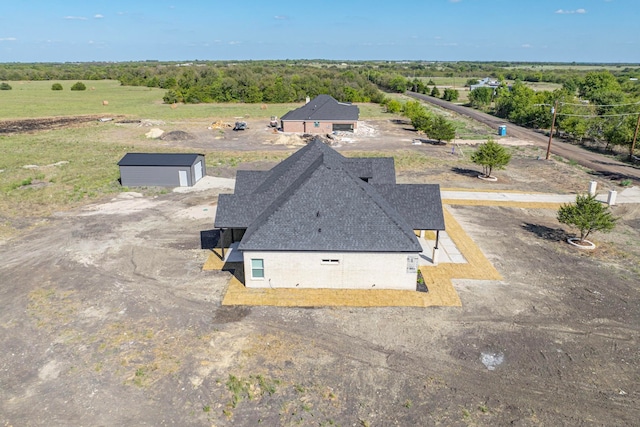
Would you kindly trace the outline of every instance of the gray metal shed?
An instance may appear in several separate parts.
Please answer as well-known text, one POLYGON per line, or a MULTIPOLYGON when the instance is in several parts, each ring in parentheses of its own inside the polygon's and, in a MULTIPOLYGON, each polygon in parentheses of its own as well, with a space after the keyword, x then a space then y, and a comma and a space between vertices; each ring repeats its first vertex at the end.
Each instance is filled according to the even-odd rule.
POLYGON ((121 182, 122 186, 158 186, 175 187, 180 186, 185 187, 194 185, 206 174, 206 168, 204 154, 190 153, 127 153, 118 163, 120 170, 121 182))

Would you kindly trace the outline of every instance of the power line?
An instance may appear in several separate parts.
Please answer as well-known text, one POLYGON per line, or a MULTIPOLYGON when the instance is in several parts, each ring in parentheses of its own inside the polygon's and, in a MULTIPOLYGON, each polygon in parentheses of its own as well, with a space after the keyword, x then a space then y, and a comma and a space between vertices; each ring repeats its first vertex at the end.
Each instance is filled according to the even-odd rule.
POLYGON ((597 118, 600 117, 612 117, 633 116, 640 115, 640 112, 634 112, 636 113, 631 113, 609 114, 602 115, 594 114, 577 114, 561 113, 557 113, 558 116, 575 117, 597 118))
MULTIPOLYGON (((571 106, 592 107, 612 107, 631 106, 640 105, 640 101, 634 103, 616 104, 593 104, 575 103, 571 103, 558 101, 559 106, 567 105, 571 106)), ((537 104, 532 104, 532 106, 545 106, 552 107, 552 104, 542 103, 537 104)))
MULTIPOLYGON (((640 101, 634 103, 616 104, 592 104, 576 103, 560 102, 561 105, 582 106, 585 107, 618 107, 623 106, 640 105, 640 101)), ((541 104, 544 105, 548 105, 546 104, 541 104)))

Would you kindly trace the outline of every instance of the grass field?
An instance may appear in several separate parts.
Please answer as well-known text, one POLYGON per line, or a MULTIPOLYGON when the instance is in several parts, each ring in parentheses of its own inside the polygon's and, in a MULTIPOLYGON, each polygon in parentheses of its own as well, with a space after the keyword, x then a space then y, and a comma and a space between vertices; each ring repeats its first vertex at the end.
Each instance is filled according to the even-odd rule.
MULTIPOLYGON (((164 121, 211 118, 212 121, 237 117, 256 118, 268 118, 272 115, 281 116, 288 111, 302 105, 301 103, 279 104, 179 104, 174 107, 163 103, 162 99, 166 91, 162 89, 130 86, 121 86, 118 81, 109 80, 83 81, 88 90, 83 91, 74 91, 68 90, 76 81, 60 81, 64 89, 60 91, 53 91, 50 86, 57 81, 24 81, 10 82, 12 90, 0 91, 0 120, 25 118, 86 115, 122 115, 138 118, 158 119, 164 121), (108 105, 103 105, 103 101, 108 101, 108 105)), ((360 104, 361 116, 364 120, 382 117, 382 108, 376 104, 360 104)))
MULTIPOLYGON (((74 127, 0 136, 0 223, 0 236, 12 235, 18 228, 32 224, 34 218, 43 218, 54 212, 74 207, 123 190, 118 181, 119 175, 117 163, 126 152, 134 150, 146 142, 122 134, 122 129, 112 122, 100 123, 96 121, 74 127)), ((302 104, 282 104, 263 106, 259 104, 213 104, 179 105, 174 108, 161 102, 165 90, 122 86, 116 81, 84 81, 87 91, 69 91, 73 82, 60 82, 65 89, 61 91, 51 91, 53 81, 39 82, 11 82, 12 90, 0 92, 0 120, 46 117, 88 115, 123 116, 138 119, 153 119, 179 123, 190 119, 229 120, 236 117, 267 118, 271 115, 280 115, 302 104)), ((217 152, 216 157, 219 164, 232 167, 244 162, 281 160, 287 153, 259 152, 217 152)), ((398 152, 395 165, 401 170, 422 166, 430 162, 429 158, 412 153, 398 152)), ((376 104, 359 104, 362 120, 389 118, 382 107, 376 104)), ((175 148, 155 147, 154 151, 180 151, 175 148)))

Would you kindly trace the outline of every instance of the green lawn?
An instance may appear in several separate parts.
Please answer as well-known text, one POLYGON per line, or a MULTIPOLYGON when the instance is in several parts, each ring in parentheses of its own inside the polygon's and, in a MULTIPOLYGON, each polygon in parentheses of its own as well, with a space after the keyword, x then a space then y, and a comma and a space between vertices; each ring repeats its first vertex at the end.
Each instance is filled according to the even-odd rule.
MULTIPOLYGON (((23 225, 20 218, 43 218, 56 211, 67 209, 123 190, 118 181, 119 175, 117 162, 125 153, 136 149, 139 141, 128 136, 114 122, 102 123, 95 121, 75 127, 19 134, 0 135, 0 236, 12 235, 23 225)), ((260 104, 198 104, 170 106, 162 103, 163 89, 121 86, 117 81, 83 81, 88 89, 84 91, 69 91, 75 81, 59 81, 65 89, 53 92, 50 87, 57 81, 11 81, 12 90, 0 91, 0 120, 46 117, 88 115, 121 116, 140 119, 156 119, 171 123, 202 119, 231 121, 236 117, 266 119, 272 115, 281 116, 292 109, 299 107, 302 103, 266 105, 260 104)), ((245 152, 215 152, 218 165, 235 166, 241 162, 264 161, 278 161, 285 157, 287 153, 245 152)), ((385 119, 390 117, 379 104, 359 104, 362 120, 385 119)), ((170 148, 156 147, 154 151, 176 151, 175 147, 170 148)), ((417 161, 403 159, 402 164, 417 161)))
MULTIPOLYGON (((303 103, 277 104, 244 104, 240 103, 220 104, 179 104, 174 107, 163 103, 164 89, 129 86, 121 86, 118 81, 110 80, 83 81, 88 90, 71 92, 70 88, 76 81, 21 81, 9 82, 13 89, 0 92, 0 120, 57 116, 96 115, 124 115, 133 118, 159 119, 170 122, 188 119, 229 119, 238 117, 253 118, 268 118, 272 115, 280 116, 293 109, 300 107, 303 103), (60 91, 51 90, 52 83, 61 83, 64 89, 60 91), (103 101, 108 101, 108 105, 103 105, 103 101)), ((382 117, 382 108, 376 104, 359 104, 363 120, 382 117)))

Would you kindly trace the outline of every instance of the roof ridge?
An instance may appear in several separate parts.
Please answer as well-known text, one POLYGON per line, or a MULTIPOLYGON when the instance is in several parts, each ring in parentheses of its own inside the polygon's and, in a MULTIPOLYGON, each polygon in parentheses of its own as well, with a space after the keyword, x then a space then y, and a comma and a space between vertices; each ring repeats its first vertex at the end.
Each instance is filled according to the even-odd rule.
POLYGON ((247 229, 244 235, 243 240, 247 239, 266 222, 271 215, 279 210, 282 206, 296 191, 302 184, 304 182, 308 180, 311 176, 320 166, 324 164, 324 156, 321 154, 302 174, 277 197, 259 214, 247 229))
MULTIPOLYGON (((368 251, 378 252, 382 250, 410 252, 420 251, 420 245, 410 226, 402 217, 374 188, 340 165, 336 168, 324 155, 320 155, 307 170, 259 215, 246 231, 239 247, 240 250, 264 250, 262 239, 270 235, 268 231, 278 224, 287 224, 294 227, 283 235, 275 235, 267 239, 274 239, 280 243, 275 245, 272 250, 294 250, 293 246, 305 242, 296 250, 329 250, 322 238, 314 243, 314 226, 300 219, 309 215, 308 209, 304 211, 295 210, 301 200, 311 200, 317 196, 314 192, 321 188, 323 182, 330 182, 339 187, 347 194, 351 194, 350 202, 328 206, 330 222, 337 221, 342 224, 331 225, 329 233, 339 232, 345 221, 355 224, 361 223, 355 236, 372 232, 361 221, 368 221, 366 217, 376 217, 374 229, 395 236, 392 240, 382 244, 366 243, 357 238, 354 242, 359 251, 368 251), (352 211, 354 202, 360 210, 352 211), (290 240, 294 234, 298 239, 290 240), (364 213, 361 218, 357 212, 364 213)), ((321 221, 326 216, 321 208, 316 215, 321 221)), ((326 228, 318 225, 317 234, 326 228)), ((353 248, 348 249, 343 246, 339 250, 357 250, 353 248)), ((326 198, 326 194, 319 197, 326 198)))
POLYGON ((360 179, 348 169, 344 169, 345 173, 351 176, 352 178, 365 192, 385 213, 393 221, 403 234, 413 242, 417 242, 417 239, 413 230, 413 229, 393 206, 379 193, 375 189, 372 185, 360 179))

